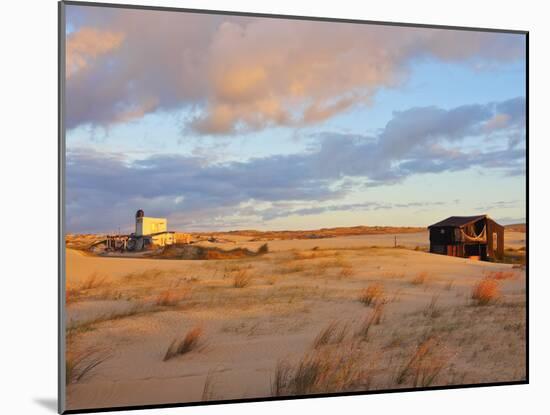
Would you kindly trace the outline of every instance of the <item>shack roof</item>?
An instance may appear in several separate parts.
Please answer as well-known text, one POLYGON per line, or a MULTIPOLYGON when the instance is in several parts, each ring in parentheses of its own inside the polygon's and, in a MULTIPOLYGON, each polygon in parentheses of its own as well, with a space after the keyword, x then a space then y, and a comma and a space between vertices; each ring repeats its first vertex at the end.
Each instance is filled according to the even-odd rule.
POLYGON ((479 220, 487 218, 487 215, 479 215, 475 216, 453 216, 431 225, 427 228, 438 227, 461 227, 478 221, 479 220))

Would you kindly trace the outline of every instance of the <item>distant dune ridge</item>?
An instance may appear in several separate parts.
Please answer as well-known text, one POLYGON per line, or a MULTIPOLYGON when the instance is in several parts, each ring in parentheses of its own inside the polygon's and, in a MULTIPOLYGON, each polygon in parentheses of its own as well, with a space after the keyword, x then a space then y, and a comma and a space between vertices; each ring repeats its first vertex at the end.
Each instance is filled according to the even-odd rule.
MULTIPOLYGON (((190 233, 195 240, 197 240, 214 235, 223 236, 223 235, 242 236, 248 237, 257 240, 274 240, 297 239, 314 239, 329 238, 341 236, 364 235, 372 235, 394 233, 413 233, 425 230, 423 227, 404 227, 382 226, 355 226, 349 227, 323 228, 315 230, 289 230, 273 231, 245 230, 201 232, 190 233)), ((86 249, 95 243, 105 238, 108 235, 104 233, 92 234, 81 234, 73 233, 66 235, 66 241, 67 247, 75 249, 86 249)))
POLYGON ((525 233, 526 231, 526 224, 524 223, 517 223, 519 224, 515 224, 505 225, 505 229, 508 231, 520 232, 525 233))

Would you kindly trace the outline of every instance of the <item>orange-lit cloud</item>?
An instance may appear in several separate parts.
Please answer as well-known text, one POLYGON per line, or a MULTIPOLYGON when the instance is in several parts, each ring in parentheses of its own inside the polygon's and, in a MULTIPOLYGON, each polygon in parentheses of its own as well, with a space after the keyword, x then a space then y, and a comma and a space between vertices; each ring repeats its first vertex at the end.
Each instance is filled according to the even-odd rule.
POLYGON ((70 35, 68 41, 68 92, 67 127, 72 128, 82 125, 108 125, 159 110, 190 109, 194 116, 186 120, 185 129, 198 134, 229 134, 259 130, 272 126, 300 126, 322 122, 357 105, 368 105, 378 89, 398 87, 407 79, 412 62, 424 59, 468 63, 513 61, 524 58, 525 46, 522 36, 510 34, 372 25, 241 17, 119 9, 89 9, 79 18, 83 28, 70 35))
POLYGON ((106 31, 102 31, 88 27, 83 28, 67 36, 66 49, 66 66, 67 76, 70 77, 75 73, 91 64, 92 61, 99 56, 110 52, 120 47, 125 35, 121 33, 106 31))

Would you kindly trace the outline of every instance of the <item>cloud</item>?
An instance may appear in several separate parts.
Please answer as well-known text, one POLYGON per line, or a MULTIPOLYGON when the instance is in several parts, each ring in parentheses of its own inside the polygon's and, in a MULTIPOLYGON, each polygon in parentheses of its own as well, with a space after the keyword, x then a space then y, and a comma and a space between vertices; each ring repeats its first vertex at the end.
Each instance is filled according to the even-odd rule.
POLYGON ((392 203, 376 202, 371 202, 354 203, 340 204, 333 204, 321 206, 293 209, 286 209, 280 206, 276 206, 265 209, 259 209, 254 211, 255 214, 260 216, 264 220, 269 220, 286 217, 294 215, 300 216, 315 215, 330 212, 336 212, 367 211, 382 210, 416 208, 421 207, 440 206, 446 204, 443 202, 419 202, 397 203, 392 203))
POLYGON ((76 32, 72 33, 67 36, 66 47, 66 69, 67 77, 70 78, 76 73, 89 67, 99 57, 114 51, 121 46, 125 34, 106 30, 102 31, 88 27, 84 27, 76 32))
POLYGON ((106 126, 157 111, 186 110, 193 114, 184 125, 185 130, 200 134, 226 134, 259 130, 272 126, 299 126, 321 122, 356 105, 367 105, 378 88, 399 86, 406 80, 411 63, 421 59, 433 59, 470 64, 513 61, 524 58, 525 44, 522 35, 432 29, 225 16, 122 9, 69 6, 69 20, 77 29, 69 36, 73 42, 87 32, 90 42, 83 42, 82 52, 72 54, 70 66, 76 68, 67 81, 67 128, 74 128, 81 125, 106 126), (102 50, 90 50, 97 43, 102 50))
MULTIPOLYGON (((521 98, 502 102, 463 106, 446 110, 435 107, 417 108, 396 112, 383 130, 375 136, 325 132, 316 136, 317 145, 302 153, 266 156, 245 161, 217 162, 200 155, 156 155, 131 161, 119 154, 108 154, 86 150, 70 149, 67 154, 67 206, 70 229, 84 230, 99 227, 115 229, 117 223, 127 223, 127 218, 139 207, 155 215, 177 218, 177 223, 187 227, 207 223, 222 223, 225 217, 232 224, 241 223, 246 215, 261 221, 292 214, 303 215, 346 209, 373 209, 385 207, 384 203, 367 201, 356 204, 335 203, 357 188, 396 184, 415 174, 460 171, 475 168, 500 172, 505 175, 520 174, 525 167, 525 147, 518 144, 513 150, 502 146, 487 149, 482 146, 457 149, 456 145, 468 139, 481 143, 485 124, 503 111, 513 119, 521 120, 521 98), (263 203, 267 205, 263 208, 257 208, 263 203)), ((517 126, 507 123, 499 133, 504 135, 509 131, 516 133, 517 126)))

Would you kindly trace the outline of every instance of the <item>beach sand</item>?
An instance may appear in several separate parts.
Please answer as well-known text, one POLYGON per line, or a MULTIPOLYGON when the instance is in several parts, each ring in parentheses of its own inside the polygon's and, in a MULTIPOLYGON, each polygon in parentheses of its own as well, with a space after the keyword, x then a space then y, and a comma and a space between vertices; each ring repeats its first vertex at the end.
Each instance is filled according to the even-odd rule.
MULTIPOLYGON (((244 259, 199 261, 97 257, 70 249, 66 250, 67 288, 67 350, 71 375, 67 390, 67 409, 77 409, 266 397, 275 395, 387 389, 406 387, 517 381, 525 379, 525 321, 526 288, 525 271, 522 267, 429 254, 427 232, 401 234, 365 235, 334 238, 268 241, 269 254, 244 259), (200 334, 195 349, 164 361, 167 350, 174 340, 181 340, 193 329, 200 334), (496 297, 486 305, 478 305, 471 297, 475 285, 488 278, 493 282, 496 297), (305 367, 324 366, 324 378, 311 384, 297 382, 298 363, 305 367), (370 306, 359 300, 368 288, 373 295, 370 306), (82 370, 91 362, 98 364, 88 371, 82 370)), ((221 244, 202 242, 206 246, 257 248, 266 241, 251 242, 245 237, 235 236, 232 242, 221 244)), ((515 249, 525 246, 525 233, 506 232, 506 245, 515 249)))

